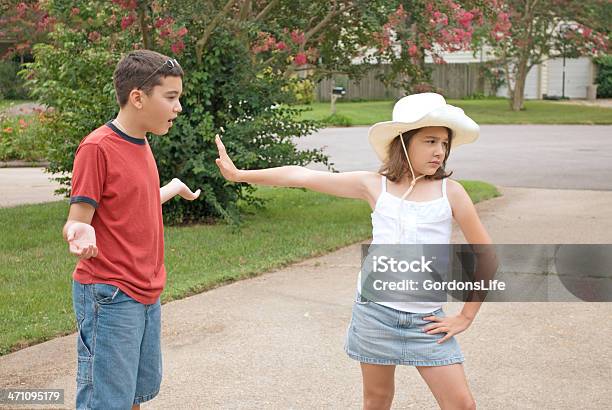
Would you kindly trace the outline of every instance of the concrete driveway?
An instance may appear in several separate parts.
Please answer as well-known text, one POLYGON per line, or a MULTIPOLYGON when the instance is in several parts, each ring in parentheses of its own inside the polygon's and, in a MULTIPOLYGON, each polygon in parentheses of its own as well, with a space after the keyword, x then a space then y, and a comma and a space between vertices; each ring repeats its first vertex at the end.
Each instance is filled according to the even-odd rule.
MULTIPOLYGON (((160 395, 145 407, 153 409, 359 409, 361 401, 361 383, 359 365, 344 354, 343 343, 350 316, 360 258, 359 245, 353 245, 324 256, 308 260, 256 278, 242 281, 182 300, 166 304, 163 308, 164 379, 160 395)), ((472 326, 457 337, 466 357, 465 370, 479 409, 600 409, 609 407, 609 382, 612 375, 612 331, 607 321, 612 315, 612 303, 565 302, 561 303, 489 303, 484 305, 472 326)), ((601 209, 612 206, 612 192, 502 188, 503 197, 477 205, 481 218, 496 243, 612 243, 612 213, 601 213, 601 209)), ((66 391, 66 408, 73 408, 76 371, 76 335, 69 335, 0 358, 0 388, 60 388, 66 391)), ((402 367, 397 370, 395 409, 436 409, 436 402, 414 367, 402 367)), ((462 305, 450 302, 445 308, 448 315, 457 312, 462 305)), ((453 242, 463 242, 462 236, 455 227, 453 242)), ((169 266, 169 282, 173 271, 169 266)))

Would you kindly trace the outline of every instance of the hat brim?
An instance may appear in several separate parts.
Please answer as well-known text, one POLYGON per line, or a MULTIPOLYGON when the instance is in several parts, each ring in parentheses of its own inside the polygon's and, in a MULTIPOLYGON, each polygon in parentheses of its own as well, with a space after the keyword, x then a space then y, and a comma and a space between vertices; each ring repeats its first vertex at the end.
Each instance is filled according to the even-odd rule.
POLYGON ((451 148, 474 142, 479 137, 479 126, 459 108, 449 105, 447 105, 433 110, 421 118, 413 122, 408 123, 404 122, 388 121, 376 123, 369 129, 368 136, 369 141, 375 152, 381 161, 385 161, 388 154, 388 146, 394 139, 402 133, 419 128, 433 126, 438 126, 447 127, 453 131, 451 148))

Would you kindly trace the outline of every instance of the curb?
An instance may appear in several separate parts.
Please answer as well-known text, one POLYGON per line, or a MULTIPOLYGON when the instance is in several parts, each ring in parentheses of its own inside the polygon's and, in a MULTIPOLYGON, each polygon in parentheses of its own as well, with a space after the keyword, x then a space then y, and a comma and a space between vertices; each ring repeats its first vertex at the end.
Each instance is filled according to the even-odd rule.
POLYGON ((0 161, 0 168, 23 168, 44 167, 48 167, 50 163, 47 161, 28 161, 16 160, 14 161, 0 161))

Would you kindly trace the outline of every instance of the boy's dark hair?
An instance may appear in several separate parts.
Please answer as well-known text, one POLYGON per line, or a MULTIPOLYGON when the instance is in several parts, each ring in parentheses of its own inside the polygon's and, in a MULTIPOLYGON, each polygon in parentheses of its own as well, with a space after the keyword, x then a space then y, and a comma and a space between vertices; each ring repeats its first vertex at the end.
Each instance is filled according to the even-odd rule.
POLYGON ((172 59, 166 56, 151 50, 136 50, 123 57, 116 67, 113 76, 114 86, 118 103, 122 108, 128 101, 130 92, 134 89, 140 89, 149 95, 154 87, 161 84, 161 79, 170 76, 183 77, 184 73, 181 67, 172 59))
MULTIPOLYGON (((399 182, 406 175, 412 178, 409 167, 399 136, 389 144, 389 154, 386 161, 382 165, 379 170, 380 174, 385 176, 393 182, 399 182)), ((433 175, 424 177, 424 179, 434 180, 441 179, 451 176, 453 172, 447 173, 445 170, 446 162, 450 154, 450 150, 452 143, 453 132, 445 126, 449 140, 444 159, 441 165, 433 175)), ((402 137, 407 148, 411 139, 422 128, 418 128, 402 133, 402 137)))

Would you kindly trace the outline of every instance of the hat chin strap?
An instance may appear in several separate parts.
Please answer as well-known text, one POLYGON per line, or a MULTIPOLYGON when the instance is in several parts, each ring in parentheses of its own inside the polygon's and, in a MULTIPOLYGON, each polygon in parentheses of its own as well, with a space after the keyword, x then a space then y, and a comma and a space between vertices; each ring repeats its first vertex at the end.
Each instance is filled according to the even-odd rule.
POLYGON ((409 158, 407 150, 403 139, 401 134, 399 134, 400 140, 410 169, 412 180, 410 186, 406 192, 401 196, 400 200, 400 204, 398 208, 398 215, 397 219, 398 221, 398 225, 396 241, 399 244, 404 231, 404 225, 401 218, 401 213, 403 205, 405 199, 412 191, 418 179, 425 177, 425 174, 415 178, 415 174, 409 158))
POLYGON ((401 134, 399 135, 402 145, 411 173, 412 180, 410 186, 406 192, 402 195, 401 199, 403 200, 410 194, 414 187, 418 179, 425 177, 425 174, 422 175, 416 178, 415 177, 414 171, 412 167, 404 141, 401 134))

